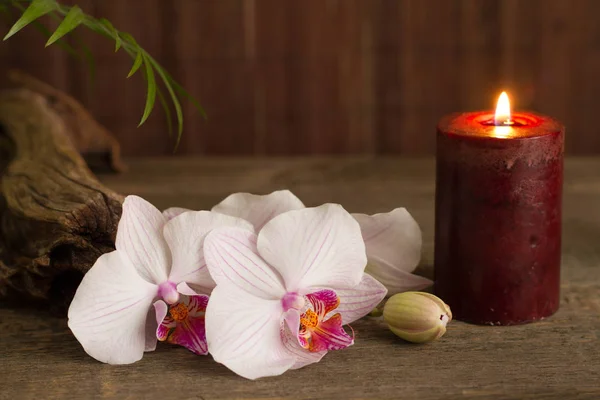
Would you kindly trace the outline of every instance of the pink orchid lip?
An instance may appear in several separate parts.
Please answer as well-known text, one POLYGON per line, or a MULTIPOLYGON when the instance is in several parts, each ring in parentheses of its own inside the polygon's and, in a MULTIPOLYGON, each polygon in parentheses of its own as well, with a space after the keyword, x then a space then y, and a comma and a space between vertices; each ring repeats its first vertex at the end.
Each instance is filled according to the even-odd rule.
POLYGON ((305 306, 305 301, 304 296, 302 296, 297 293, 293 292, 294 293, 286 293, 283 297, 281 301, 284 312, 291 309, 300 310, 305 306))
POLYGON ((340 300, 335 291, 326 289, 311 293, 306 296, 311 306, 300 317, 300 327, 298 335, 299 342, 302 347, 311 352, 316 352, 334 350, 339 350, 348 347, 354 343, 354 335, 350 336, 344 331, 341 313, 336 313, 326 319, 327 315, 335 310, 340 305, 340 300))
POLYGON ((196 354, 205 356, 208 352, 205 333, 205 313, 208 302, 208 296, 204 295, 188 296, 182 295, 177 303, 170 306, 167 314, 159 324, 156 333, 158 340, 182 346, 196 354))
POLYGON ((159 285, 158 292, 158 296, 162 298, 167 304, 172 305, 178 302, 179 298, 179 294, 177 290, 177 285, 170 281, 165 281, 159 285))

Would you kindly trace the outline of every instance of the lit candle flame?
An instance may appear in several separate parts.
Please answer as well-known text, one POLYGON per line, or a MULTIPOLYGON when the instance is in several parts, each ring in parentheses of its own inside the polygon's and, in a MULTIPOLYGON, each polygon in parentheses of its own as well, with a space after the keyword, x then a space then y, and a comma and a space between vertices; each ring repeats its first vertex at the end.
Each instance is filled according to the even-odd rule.
POLYGON ((498 100, 496 109, 495 114, 494 121, 496 125, 509 125, 511 121, 510 104, 509 99, 506 92, 502 92, 498 100))

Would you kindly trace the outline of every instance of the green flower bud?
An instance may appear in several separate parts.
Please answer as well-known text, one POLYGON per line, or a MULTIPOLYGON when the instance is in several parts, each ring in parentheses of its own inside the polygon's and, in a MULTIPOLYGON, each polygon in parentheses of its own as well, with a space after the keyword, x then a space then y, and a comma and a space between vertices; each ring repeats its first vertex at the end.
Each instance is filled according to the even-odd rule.
POLYGON ((423 292, 406 292, 399 293, 391 297, 384 306, 383 316, 391 331, 402 339, 415 343, 426 343, 440 338, 446 331, 446 324, 452 320, 452 314, 450 308, 439 298, 431 294, 423 292))

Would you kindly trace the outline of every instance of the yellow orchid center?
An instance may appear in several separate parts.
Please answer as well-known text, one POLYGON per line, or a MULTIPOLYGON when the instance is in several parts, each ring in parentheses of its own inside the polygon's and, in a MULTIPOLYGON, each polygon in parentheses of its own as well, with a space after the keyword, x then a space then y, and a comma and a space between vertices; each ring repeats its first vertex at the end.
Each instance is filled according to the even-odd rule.
POLYGON ((305 296, 310 306, 300 316, 300 325, 298 335, 299 342, 302 347, 311 352, 316 352, 341 349, 347 347, 353 343, 353 336, 348 335, 343 328, 343 321, 340 313, 331 313, 340 305, 340 300, 335 291, 326 289, 308 294, 305 296))
POLYGON ((178 303, 177 305, 171 306, 169 310, 169 314, 171 315, 174 320, 179 322, 184 320, 187 319, 188 315, 189 312, 187 306, 182 303, 178 303))
POLYGON ((308 328, 315 328, 319 323, 319 317, 313 310, 309 309, 306 312, 301 315, 300 319, 300 323, 305 329, 308 328))

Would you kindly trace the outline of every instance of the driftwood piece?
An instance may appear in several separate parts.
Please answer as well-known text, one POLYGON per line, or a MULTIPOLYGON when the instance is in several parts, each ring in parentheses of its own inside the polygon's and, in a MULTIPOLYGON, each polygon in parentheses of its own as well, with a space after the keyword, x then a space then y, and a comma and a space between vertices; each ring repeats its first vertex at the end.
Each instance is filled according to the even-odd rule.
MULTIPOLYGON (((64 99, 58 91, 42 88, 46 93, 38 94, 40 87, 35 87, 36 91, 22 88, 0 92, 0 299, 29 299, 52 300, 50 304, 64 304, 69 301, 82 276, 100 255, 113 249, 116 229, 121 212, 122 196, 105 187, 95 178, 76 148, 93 148, 94 143, 101 143, 107 137, 101 137, 98 142, 93 142, 99 126, 87 113, 74 112, 77 116, 70 118, 57 109, 64 99), (47 98, 49 92, 55 97, 58 101, 47 98)), ((79 110, 80 105, 71 103, 70 99, 67 103, 79 110)))
POLYGON ((123 172, 126 168, 122 161, 119 143, 105 127, 98 123, 90 113, 79 102, 69 95, 37 79, 18 70, 10 70, 7 77, 13 86, 28 89, 42 95, 46 100, 48 107, 58 115, 66 126, 66 132, 75 147, 83 157, 88 165, 93 170, 108 170, 118 172, 123 172))

